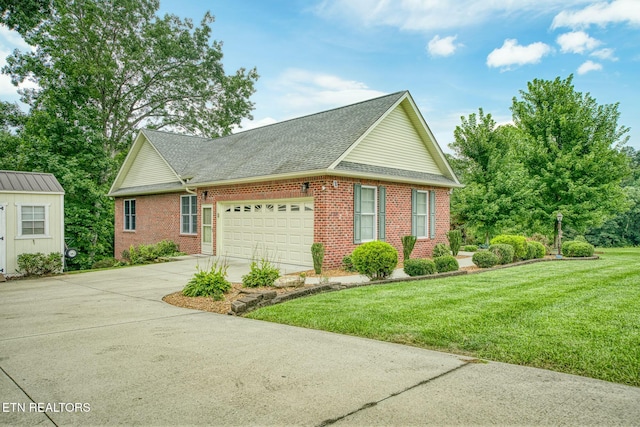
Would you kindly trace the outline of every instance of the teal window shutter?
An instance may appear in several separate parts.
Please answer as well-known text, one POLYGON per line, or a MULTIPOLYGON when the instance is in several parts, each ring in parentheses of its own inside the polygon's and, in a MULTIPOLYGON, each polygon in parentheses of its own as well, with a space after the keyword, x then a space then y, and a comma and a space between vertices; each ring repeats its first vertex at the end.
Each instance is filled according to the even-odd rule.
POLYGON ((354 243, 361 243, 361 184, 354 184, 354 243))
POLYGON ((433 239, 436 237, 436 194, 433 190, 429 192, 429 198, 430 204, 429 208, 430 212, 430 219, 429 223, 430 231, 430 238, 433 239))
POLYGON ((386 237, 386 188, 383 186, 379 186, 378 189, 378 240, 385 241, 386 237))
POLYGON ((411 235, 416 236, 417 236, 417 190, 413 189, 412 188, 411 199, 411 210, 412 214, 411 217, 411 235))

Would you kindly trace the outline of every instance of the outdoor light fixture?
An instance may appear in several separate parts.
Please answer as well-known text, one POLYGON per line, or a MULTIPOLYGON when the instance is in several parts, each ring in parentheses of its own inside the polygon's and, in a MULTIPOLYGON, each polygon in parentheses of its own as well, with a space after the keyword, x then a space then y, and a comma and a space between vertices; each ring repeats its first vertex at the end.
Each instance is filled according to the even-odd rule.
POLYGON ((308 191, 310 187, 310 183, 309 182, 304 182, 302 185, 301 190, 304 194, 305 193, 308 191))
POLYGON ((208 195, 208 191, 205 190, 202 194, 202 199, 205 200, 206 200, 206 199, 208 195))

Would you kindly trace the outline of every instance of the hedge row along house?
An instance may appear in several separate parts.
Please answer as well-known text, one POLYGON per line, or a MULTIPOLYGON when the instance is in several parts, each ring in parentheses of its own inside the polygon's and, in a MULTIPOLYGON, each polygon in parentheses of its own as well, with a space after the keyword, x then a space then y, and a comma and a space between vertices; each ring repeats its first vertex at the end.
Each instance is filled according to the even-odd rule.
POLYGON ((64 236, 64 190, 57 180, 52 174, 14 171, 0 171, 0 275, 5 276, 18 275, 18 255, 25 253, 40 253, 47 254, 57 252, 62 255, 65 251, 64 236))
POLYGON ((408 91, 404 91, 347 106, 213 139, 149 130, 139 132, 108 194, 115 199, 115 257, 133 245, 154 243, 168 238, 179 244, 181 251, 191 254, 207 254, 251 259, 266 256, 276 262, 312 266, 311 243, 320 241, 325 247, 324 268, 335 268, 360 243, 375 240, 385 240, 401 251, 401 237, 412 233, 418 237, 413 256, 429 257, 435 244, 445 242, 450 223, 449 207, 450 189, 461 186, 408 91))

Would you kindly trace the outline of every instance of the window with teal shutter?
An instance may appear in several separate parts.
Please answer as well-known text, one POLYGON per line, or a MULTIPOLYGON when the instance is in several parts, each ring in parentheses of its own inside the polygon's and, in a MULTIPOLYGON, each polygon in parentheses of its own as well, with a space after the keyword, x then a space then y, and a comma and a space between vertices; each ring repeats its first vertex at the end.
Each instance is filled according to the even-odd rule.
POLYGON ((436 237, 436 192, 432 190, 432 191, 429 192, 430 200, 430 238, 433 239, 436 237))
POLYGON ((354 184, 354 243, 361 243, 361 232, 360 228, 361 220, 361 184, 354 184))
POLYGON ((354 243, 360 243, 375 240, 379 226, 378 213, 377 187, 354 184, 354 243))
POLYGON ((386 237, 386 188, 383 186, 379 186, 378 189, 378 240, 385 241, 386 237))

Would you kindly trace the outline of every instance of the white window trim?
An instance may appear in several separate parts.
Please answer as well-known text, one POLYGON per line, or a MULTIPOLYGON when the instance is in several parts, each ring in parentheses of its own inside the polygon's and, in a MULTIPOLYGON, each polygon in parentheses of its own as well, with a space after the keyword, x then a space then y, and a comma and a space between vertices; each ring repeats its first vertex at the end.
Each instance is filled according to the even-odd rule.
MULTIPOLYGON (((196 236, 198 233, 197 212, 198 214, 197 196, 189 194, 187 195, 180 195, 180 235, 196 236), (184 215, 183 210, 183 198, 187 198, 196 197, 196 203, 195 212, 188 213, 190 220, 190 230, 196 230, 193 232, 187 232, 183 231, 182 224, 182 220, 184 215), (196 221, 191 225, 191 220, 196 221)), ((189 201, 189 208, 191 212, 191 200, 191 198, 189 201)))
MULTIPOLYGON (((360 217, 369 216, 373 217, 373 239, 366 239, 362 238, 361 241, 363 243, 374 241, 376 241, 378 236, 378 187, 374 186, 362 185, 361 189, 374 189, 374 207, 373 214, 369 213, 365 214, 362 210, 362 192, 360 198, 360 217)), ((360 221, 360 225, 361 229, 360 232, 362 237, 362 221, 360 221)))
MULTIPOLYGON (((123 230, 127 232, 132 232, 136 231, 136 227, 132 228, 126 228, 127 221, 126 218, 127 217, 125 205, 126 205, 126 202, 131 202, 132 200, 135 204, 136 199, 134 198, 132 199, 124 199, 123 204, 123 230)), ((138 216, 136 212, 133 216, 134 218, 138 216)), ((136 204, 136 211, 137 209, 137 202, 136 204)), ((137 218, 136 220, 136 226, 137 224, 137 218)), ((131 216, 131 213, 128 215, 131 216)))
MULTIPOLYGON (((430 237, 429 220, 429 209, 430 209, 429 205, 430 201, 429 196, 429 191, 420 190, 416 190, 416 194, 425 194, 425 203, 426 211, 424 214, 416 213, 416 226, 422 216, 424 216, 424 235, 419 235, 416 228, 416 237, 419 239, 427 239, 430 237)), ((416 207, 417 205, 417 199, 416 201, 416 207)))
POLYGON ((17 234, 15 238, 16 240, 27 239, 49 239, 53 237, 50 235, 49 222, 49 209, 52 204, 34 203, 16 203, 15 205, 17 208, 17 234), (44 221, 44 234, 40 234, 30 235, 23 234, 22 227, 22 207, 44 207, 44 212, 45 216, 44 221))

